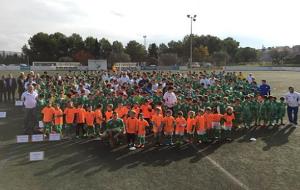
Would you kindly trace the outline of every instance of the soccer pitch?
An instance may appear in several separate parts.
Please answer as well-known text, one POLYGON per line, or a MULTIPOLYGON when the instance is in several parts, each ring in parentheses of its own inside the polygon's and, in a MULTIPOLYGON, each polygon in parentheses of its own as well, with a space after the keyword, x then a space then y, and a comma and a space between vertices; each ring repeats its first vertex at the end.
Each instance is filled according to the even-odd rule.
MULTIPOLYGON (((92 189, 169 189, 228 189, 232 190, 239 189, 255 189, 259 190, 266 189, 295 190, 300 188, 299 178, 300 174, 300 128, 285 127, 253 128, 249 130, 243 129, 236 132, 232 143, 199 145, 184 145, 180 147, 161 147, 157 148, 147 144, 145 149, 131 152, 124 146, 112 149, 107 145, 93 139, 75 140, 64 140, 57 142, 48 142, 16 144, 16 136, 22 133, 23 114, 22 109, 11 104, 0 103, 0 111, 7 111, 7 118, 0 119, 0 190, 10 190, 71 189, 75 190, 92 189), (29 162, 29 153, 34 151, 45 151, 45 160, 36 162, 29 162), (255 142, 248 141, 252 137, 257 138, 255 142)), ((271 94, 279 97, 286 93, 289 86, 294 86, 296 91, 300 91, 300 73, 294 72, 259 72, 253 72, 258 85, 262 79, 266 79, 272 89, 271 94)))

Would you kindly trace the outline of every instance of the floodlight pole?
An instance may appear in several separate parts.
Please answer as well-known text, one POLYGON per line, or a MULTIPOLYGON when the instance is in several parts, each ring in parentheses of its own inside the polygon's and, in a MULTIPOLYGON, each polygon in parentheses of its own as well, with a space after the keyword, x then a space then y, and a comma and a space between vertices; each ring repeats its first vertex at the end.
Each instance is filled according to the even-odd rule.
POLYGON ((192 27, 193 21, 197 21, 196 20, 197 15, 187 15, 187 18, 191 19, 190 20, 191 25, 190 26, 190 31, 191 29, 190 34, 190 55, 189 64, 189 68, 192 64, 192 50, 193 52, 192 41, 193 35, 192 31, 192 27))

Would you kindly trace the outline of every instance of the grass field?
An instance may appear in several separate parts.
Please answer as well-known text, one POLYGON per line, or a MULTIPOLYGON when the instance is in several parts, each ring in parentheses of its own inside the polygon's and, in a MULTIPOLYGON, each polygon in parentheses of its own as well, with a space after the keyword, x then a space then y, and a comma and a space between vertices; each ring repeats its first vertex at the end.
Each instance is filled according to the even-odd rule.
MULTIPOLYGON (((235 139, 232 143, 222 144, 194 145, 184 145, 180 147, 167 147, 155 148, 149 145, 143 150, 130 152, 123 146, 112 150, 107 145, 95 140, 72 140, 68 141, 16 144, 15 136, 22 133, 22 121, 23 117, 22 108, 0 103, 0 111, 7 111, 7 118, 0 120, 0 190, 11 190, 70 189, 74 190, 93 189, 187 189, 227 189, 231 190, 243 189, 267 190, 271 189, 286 190, 300 190, 299 178, 300 174, 300 129, 292 128, 288 126, 280 128, 274 127, 238 131, 235 135, 235 139), (30 151, 45 151, 45 161, 29 162, 29 155, 30 151), (258 138, 256 142, 249 142, 250 137, 258 138)), ((272 87, 273 95, 280 96, 285 93, 290 85, 300 92, 299 73, 295 72, 254 72, 257 82, 265 78, 272 87)))

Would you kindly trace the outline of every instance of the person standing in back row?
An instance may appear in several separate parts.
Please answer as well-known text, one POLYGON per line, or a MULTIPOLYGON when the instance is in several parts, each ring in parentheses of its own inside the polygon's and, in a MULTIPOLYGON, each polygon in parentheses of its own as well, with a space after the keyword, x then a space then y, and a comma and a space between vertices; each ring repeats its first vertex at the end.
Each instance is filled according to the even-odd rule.
POLYGON ((8 101, 10 101, 14 102, 15 100, 15 92, 17 88, 17 83, 16 79, 11 75, 13 74, 9 74, 7 79, 6 80, 7 89, 8 101))
POLYGON ((290 124, 294 126, 294 127, 298 127, 298 122, 297 124, 298 116, 298 111, 300 103, 300 95, 299 93, 294 91, 294 87, 289 87, 289 91, 285 96, 286 101, 287 105, 287 112, 290 124))

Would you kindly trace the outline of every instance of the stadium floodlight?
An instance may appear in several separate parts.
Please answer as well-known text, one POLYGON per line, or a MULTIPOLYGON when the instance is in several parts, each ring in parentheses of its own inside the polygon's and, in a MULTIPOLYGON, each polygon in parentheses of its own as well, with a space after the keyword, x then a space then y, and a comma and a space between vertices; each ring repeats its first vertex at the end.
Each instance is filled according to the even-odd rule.
POLYGON ((189 66, 193 65, 192 64, 192 50, 193 52, 192 47, 192 36, 193 38, 192 32, 192 28, 193 20, 195 23, 197 15, 196 14, 192 16, 189 14, 188 13, 187 18, 189 18, 191 23, 190 30, 191 30, 190 37, 190 53, 189 66))

